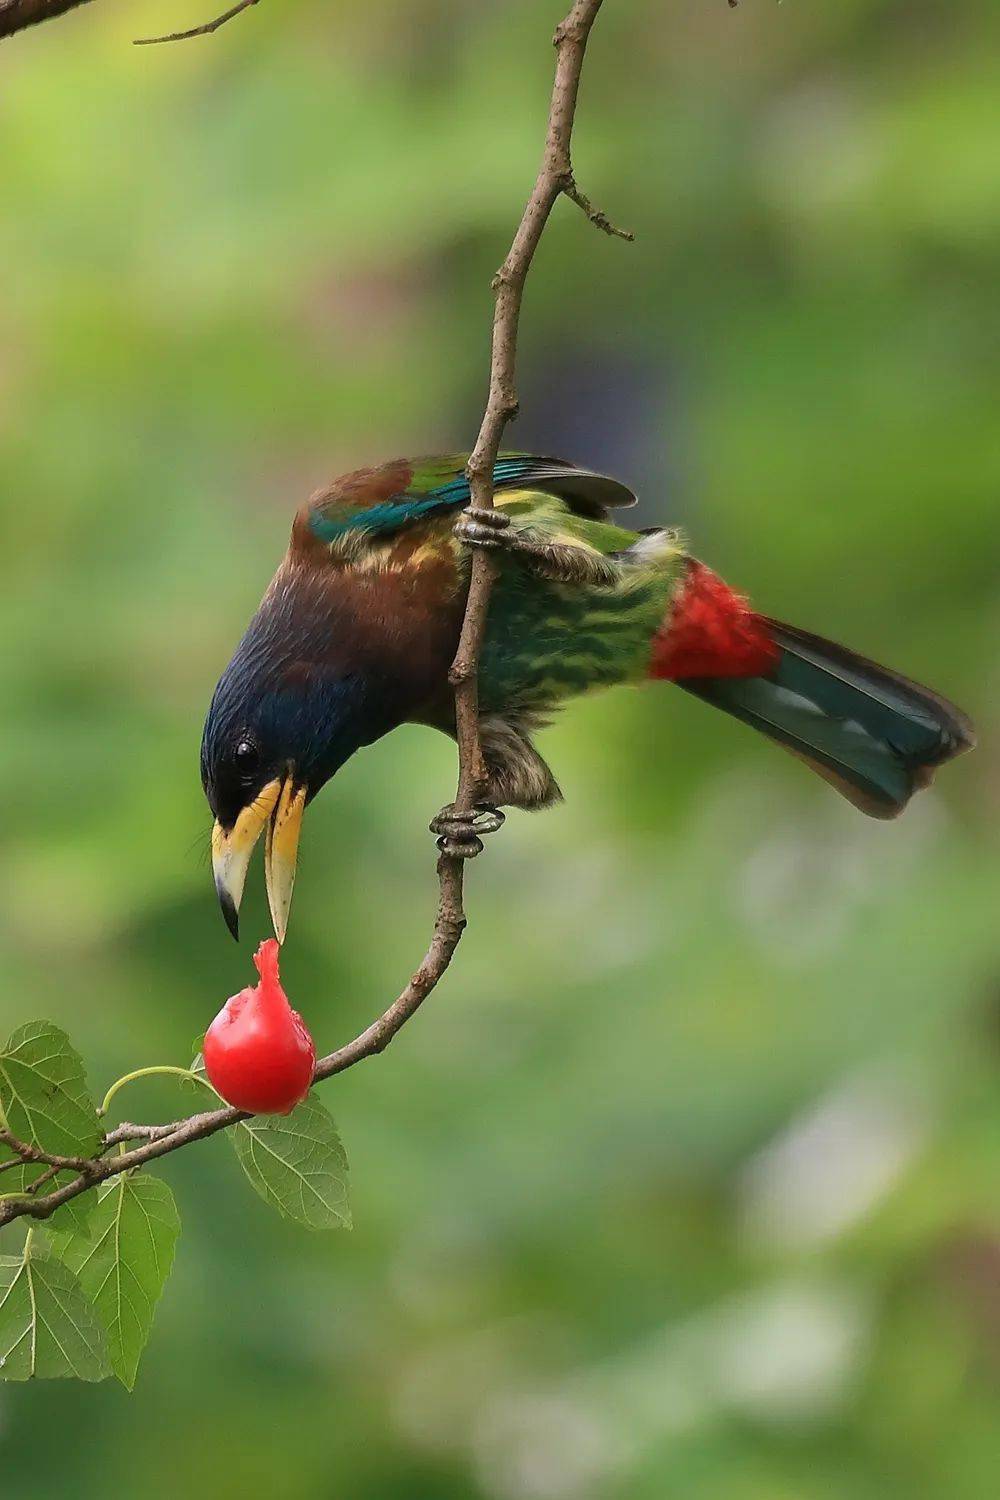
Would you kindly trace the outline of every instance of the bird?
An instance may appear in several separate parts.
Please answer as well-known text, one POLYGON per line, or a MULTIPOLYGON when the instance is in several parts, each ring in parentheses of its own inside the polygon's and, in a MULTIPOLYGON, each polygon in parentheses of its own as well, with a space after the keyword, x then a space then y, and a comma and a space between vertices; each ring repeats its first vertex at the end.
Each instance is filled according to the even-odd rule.
POLYGON ((493 469, 494 508, 474 507, 464 454, 389 462, 349 473, 314 493, 294 517, 288 549, 212 695, 201 744, 201 779, 213 817, 212 864, 221 911, 234 938, 251 854, 265 830, 265 881, 275 935, 285 940, 304 808, 353 754, 406 722, 456 735, 455 702, 448 675, 460 635, 475 548, 488 549, 495 562, 495 579, 478 668, 478 708, 485 777, 479 806, 464 817, 471 831, 494 829, 502 807, 542 810, 562 798, 558 782, 533 742, 538 731, 572 697, 619 684, 671 683, 755 729, 796 755, 861 811, 876 818, 894 818, 942 764, 975 745, 970 719, 942 696, 842 646, 758 612, 707 565, 689 553, 682 533, 666 526, 632 532, 615 517, 637 500, 625 483, 564 460, 502 452, 493 469))

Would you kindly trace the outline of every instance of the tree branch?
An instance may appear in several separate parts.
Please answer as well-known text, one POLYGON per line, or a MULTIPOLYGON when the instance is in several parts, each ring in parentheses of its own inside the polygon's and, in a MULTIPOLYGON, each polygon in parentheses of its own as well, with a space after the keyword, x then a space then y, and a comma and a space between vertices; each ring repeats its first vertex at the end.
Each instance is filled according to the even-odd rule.
MULTIPOLYGON (((505 261, 493 280, 495 302, 488 401, 474 451, 468 465, 472 506, 488 509, 493 507, 493 468, 506 424, 517 412, 515 369, 519 315, 528 271, 553 206, 562 193, 574 199, 599 227, 618 233, 576 188, 572 170, 571 143, 580 79, 589 33, 604 0, 575 0, 553 37, 557 58, 541 167, 505 261)), ((443 838, 438 861, 439 903, 431 940, 421 964, 396 1000, 377 1020, 345 1046, 321 1059, 315 1070, 314 1083, 333 1076, 384 1050, 432 991, 450 964, 466 924, 463 902, 464 861, 471 849, 443 838)), ((80 1175, 45 1195, 0 1201, 0 1227, 24 1215, 44 1221, 60 1206, 110 1178, 222 1131, 250 1116, 229 1106, 198 1114, 167 1127, 120 1126, 106 1137, 105 1149, 144 1136, 142 1144, 86 1162, 66 1160, 80 1175)), ((473 556, 469 591, 459 645, 450 676, 455 689, 459 769, 455 811, 470 813, 481 794, 484 772, 478 720, 477 669, 495 571, 491 560, 478 548, 473 556)), ((26 1160, 41 1160, 55 1167, 58 1161, 10 1139, 7 1143, 26 1160)))
MULTIPOLYGON (((0 1227, 26 1215, 39 1220, 48 1218, 60 1206, 112 1177, 212 1135, 251 1116, 228 1105, 218 1109, 197 1114, 169 1127, 121 1126, 106 1137, 105 1148, 139 1134, 150 1136, 143 1144, 121 1153, 89 1160, 53 1157, 13 1138, 9 1132, 0 1132, 0 1138, 25 1161, 44 1161, 58 1169, 64 1167, 78 1171, 78 1177, 41 1197, 13 1197, 0 1202, 0 1227)), ((384 1050, 438 982, 456 948, 466 921, 462 908, 462 858, 441 854, 437 863, 441 892, 438 913, 430 945, 423 961, 397 999, 374 1023, 343 1047, 320 1060, 314 1074, 314 1083, 329 1078, 384 1050)))
MULTIPOLYGON (((478 437, 467 467, 473 508, 493 508, 493 470, 506 425, 518 412, 515 372, 518 327, 524 288, 531 262, 553 207, 560 194, 567 193, 579 202, 572 169, 571 142, 581 74, 588 38, 603 0, 576 0, 553 36, 557 59, 542 160, 535 183, 506 258, 492 282, 495 295, 489 395, 478 437)), ((458 649, 449 675, 455 691, 460 771, 455 811, 466 813, 475 805, 485 778, 478 719, 477 663, 485 631, 489 598, 496 575, 496 564, 481 548, 473 554, 470 588, 458 649)), ((586 212, 597 222, 596 211, 587 203, 586 212)))
POLYGON ((163 35, 136 39, 132 45, 144 46, 175 42, 213 34, 229 21, 246 10, 258 4, 260 0, 237 0, 237 2, 224 12, 207 22, 188 29, 163 35))
POLYGON ((0 1129, 0 1144, 5 1145, 14 1152, 19 1159, 19 1163, 6 1163, 5 1166, 21 1164, 45 1164, 56 1171, 69 1170, 85 1173, 89 1171, 93 1164, 89 1158, 74 1156, 65 1156, 52 1154, 18 1139, 8 1129, 0 1129))
POLYGON ((38 23, 59 16, 88 0, 0 0, 0 39, 7 37, 38 23))

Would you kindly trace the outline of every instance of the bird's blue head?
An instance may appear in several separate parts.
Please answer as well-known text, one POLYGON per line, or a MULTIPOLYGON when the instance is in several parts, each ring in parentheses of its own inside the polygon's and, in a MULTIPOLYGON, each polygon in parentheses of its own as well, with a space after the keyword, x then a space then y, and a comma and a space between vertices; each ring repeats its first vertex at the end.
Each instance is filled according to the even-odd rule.
POLYGON ((383 702, 370 675, 345 672, 310 651, 300 632, 284 631, 268 612, 266 600, 216 687, 205 724, 201 750, 201 773, 205 794, 215 818, 212 842, 215 881, 224 917, 233 935, 238 937, 238 912, 251 854, 266 828, 265 874, 272 918, 279 941, 283 941, 294 880, 301 820, 305 806, 354 751, 384 732, 383 702), (285 641, 296 638, 299 650, 290 652, 285 641))

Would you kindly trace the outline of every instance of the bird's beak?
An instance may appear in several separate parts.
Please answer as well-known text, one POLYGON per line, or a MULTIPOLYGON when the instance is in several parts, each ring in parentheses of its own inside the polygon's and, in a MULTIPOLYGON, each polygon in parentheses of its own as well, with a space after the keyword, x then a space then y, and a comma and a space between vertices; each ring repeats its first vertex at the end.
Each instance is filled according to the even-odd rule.
POLYGON ((238 939, 238 914, 251 855, 262 833, 267 829, 265 872, 268 899, 275 932, 280 943, 284 940, 295 875, 298 843, 306 792, 305 787, 296 788, 292 778, 273 780, 263 787, 252 803, 243 809, 232 828, 227 831, 217 820, 212 835, 213 873, 222 912, 231 934, 238 939))
POLYGON ((295 787, 291 778, 286 778, 282 786, 278 803, 268 826, 265 853, 265 877, 268 900, 274 931, 279 943, 284 942, 297 865, 297 854, 306 794, 305 786, 295 787))

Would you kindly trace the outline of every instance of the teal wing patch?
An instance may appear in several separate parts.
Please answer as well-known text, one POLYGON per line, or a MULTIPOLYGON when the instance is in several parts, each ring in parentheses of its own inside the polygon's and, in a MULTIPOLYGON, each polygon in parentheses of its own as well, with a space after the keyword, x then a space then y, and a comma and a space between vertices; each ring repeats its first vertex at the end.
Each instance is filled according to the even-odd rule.
MULTIPOLYGON (((305 520, 311 533, 320 541, 332 545, 351 536, 383 537, 438 514, 463 509, 470 501, 470 486, 465 474, 466 455, 457 454, 436 458, 394 461, 378 468, 355 471, 313 496, 306 507, 305 520)), ((494 468, 494 484, 496 491, 533 490, 561 497, 574 513, 602 519, 609 509, 635 504, 635 496, 623 483, 556 459, 510 453, 500 455, 494 468)))

